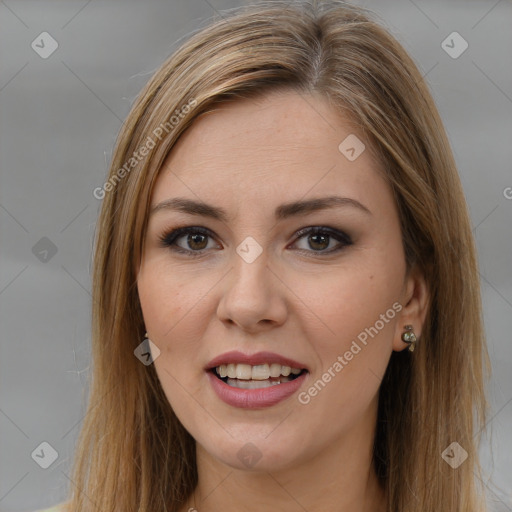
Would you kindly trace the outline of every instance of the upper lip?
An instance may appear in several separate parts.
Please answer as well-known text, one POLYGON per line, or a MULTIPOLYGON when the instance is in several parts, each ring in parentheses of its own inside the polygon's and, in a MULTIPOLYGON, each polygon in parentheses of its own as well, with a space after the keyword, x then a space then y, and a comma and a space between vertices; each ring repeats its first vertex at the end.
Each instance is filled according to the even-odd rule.
POLYGON ((224 364, 248 364, 253 366, 267 363, 270 364, 275 363, 299 369, 308 369, 304 364, 290 358, 271 352, 259 352, 252 354, 245 354, 239 351, 231 351, 222 354, 214 358, 206 365, 205 370, 210 370, 224 364))

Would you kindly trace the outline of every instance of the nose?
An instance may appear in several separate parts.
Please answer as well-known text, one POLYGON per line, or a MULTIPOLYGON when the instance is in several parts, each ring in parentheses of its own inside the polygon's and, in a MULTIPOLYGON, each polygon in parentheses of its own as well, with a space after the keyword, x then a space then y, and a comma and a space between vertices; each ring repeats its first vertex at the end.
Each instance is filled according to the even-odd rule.
POLYGON ((267 329, 271 329, 283 324, 287 315, 287 289, 282 277, 268 264, 268 260, 264 251, 256 260, 249 263, 237 254, 234 255, 232 268, 226 277, 222 289, 222 295, 217 308, 217 315, 222 322, 236 325, 247 332, 254 333, 267 329))

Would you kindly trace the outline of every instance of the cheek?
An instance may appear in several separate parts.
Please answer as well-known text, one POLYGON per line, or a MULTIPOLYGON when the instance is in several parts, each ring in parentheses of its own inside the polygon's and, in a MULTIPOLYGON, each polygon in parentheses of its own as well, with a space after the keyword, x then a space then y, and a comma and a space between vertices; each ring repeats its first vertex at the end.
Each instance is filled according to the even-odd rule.
POLYGON ((154 363, 159 379, 170 403, 179 410, 188 409, 192 397, 199 393, 204 374, 202 363, 198 356, 200 352, 200 342, 204 337, 204 330, 207 325, 206 320, 211 313, 206 311, 208 305, 207 296, 208 290, 214 285, 205 274, 204 279, 195 277, 185 269, 169 268, 165 261, 154 258, 141 268, 138 279, 138 292, 146 328, 152 341, 160 349, 160 355, 154 363))
POLYGON ((204 318, 203 306, 207 292, 212 285, 206 275, 203 280, 193 276, 189 271, 174 267, 170 268, 164 262, 154 259, 153 261, 149 260, 146 266, 141 269, 137 283, 140 302, 146 327, 152 338, 160 347, 160 343, 165 350, 168 340, 194 339, 194 336, 187 336, 185 331, 190 329, 194 330, 201 327, 201 323, 196 321, 197 317, 204 318))
POLYGON ((184 286, 179 272, 171 272, 162 267, 148 265, 138 276, 138 291, 145 324, 151 340, 160 349, 160 355, 154 360, 154 366, 167 399, 175 411, 185 415, 192 415, 191 404, 195 403, 192 397, 199 392, 199 379, 202 375, 201 365, 189 365, 189 361, 197 361, 197 344, 193 341, 201 338, 194 332, 202 326, 193 319, 200 313, 197 309, 201 294, 198 288, 184 286), (197 293, 191 293, 192 288, 197 293))
POLYGON ((400 298, 403 276, 399 260, 390 265, 381 258, 365 258, 354 265, 339 269, 314 279, 303 279, 299 294, 304 300, 302 329, 308 338, 315 341, 321 352, 328 355, 332 359, 333 354, 342 353, 350 347, 351 341, 360 337, 364 341, 366 331, 377 323, 378 339, 391 341, 394 322, 396 321, 398 305, 393 306, 400 298))
POLYGON ((311 321, 311 314, 304 311, 302 329, 306 338, 310 340, 319 362, 309 383, 316 389, 310 388, 318 407, 325 409, 326 414, 336 416, 350 411, 354 414, 364 409, 376 394, 391 354, 396 322, 402 306, 399 302, 404 269, 398 256, 392 255, 385 257, 375 251, 375 258, 369 253, 356 264, 348 266, 318 280, 304 282, 302 297, 307 297, 307 305, 319 315, 311 321))

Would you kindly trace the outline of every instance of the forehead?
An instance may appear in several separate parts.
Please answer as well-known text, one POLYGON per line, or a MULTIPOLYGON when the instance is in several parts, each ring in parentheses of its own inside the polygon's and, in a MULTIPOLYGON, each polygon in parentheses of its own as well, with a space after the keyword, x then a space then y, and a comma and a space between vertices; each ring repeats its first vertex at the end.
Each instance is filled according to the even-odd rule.
POLYGON ((235 205, 239 209, 250 200, 252 206, 262 207, 274 198, 296 200, 300 198, 324 196, 339 192, 365 204, 365 197, 372 189, 386 195, 386 185, 379 173, 379 164, 369 151, 369 142, 356 132, 352 123, 342 117, 324 98, 290 91, 279 91, 254 99, 243 99, 220 106, 196 119, 190 128, 185 132, 171 151, 162 168, 153 192, 152 206, 173 196, 188 197, 192 199, 235 205), (359 153, 363 143, 365 148, 357 158, 349 160, 339 148, 346 139, 359 153))

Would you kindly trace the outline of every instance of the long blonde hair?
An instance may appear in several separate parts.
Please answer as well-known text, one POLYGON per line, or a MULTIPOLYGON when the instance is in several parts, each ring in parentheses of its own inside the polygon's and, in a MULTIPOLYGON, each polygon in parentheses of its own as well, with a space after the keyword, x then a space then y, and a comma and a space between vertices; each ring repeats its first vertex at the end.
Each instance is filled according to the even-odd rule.
POLYGON ((70 512, 125 511, 154 512, 177 511, 198 484, 194 440, 174 415, 152 365, 145 366, 133 355, 144 336, 144 325, 136 285, 152 189, 165 158, 194 119, 224 101, 264 94, 277 88, 287 88, 302 94, 320 94, 355 123, 380 156, 400 214, 407 268, 418 265, 426 276, 431 298, 421 340, 414 354, 393 352, 379 392, 379 408, 374 450, 375 469, 388 494, 388 512, 475 512, 486 508, 479 487, 478 446, 488 410, 484 386, 489 364, 483 329, 477 261, 467 208, 451 149, 437 109, 420 72, 399 43, 362 8, 335 1, 308 3, 276 1, 239 8, 197 31, 160 67, 139 95, 118 137, 107 182, 95 192, 103 201, 97 228, 94 259, 92 345, 93 369, 88 408, 76 449, 69 506, 70 512), (440 455, 454 441, 468 453, 468 459, 454 470, 440 455))

